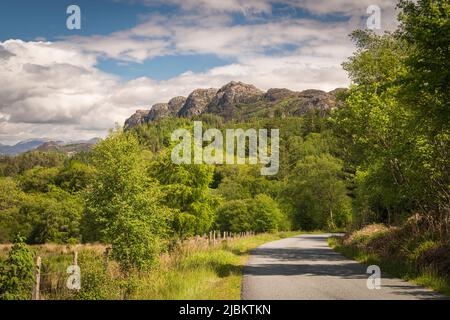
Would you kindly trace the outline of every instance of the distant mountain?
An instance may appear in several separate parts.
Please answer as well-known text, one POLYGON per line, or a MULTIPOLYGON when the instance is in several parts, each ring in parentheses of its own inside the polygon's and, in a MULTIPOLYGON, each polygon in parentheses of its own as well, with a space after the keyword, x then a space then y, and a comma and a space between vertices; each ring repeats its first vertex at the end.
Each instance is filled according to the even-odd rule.
POLYGON ((49 141, 49 139, 30 139, 28 140, 22 141, 12 146, 8 145, 0 145, 0 154, 7 155, 14 155, 32 150, 49 141))
POLYGON ((125 130, 166 117, 190 117, 203 114, 214 114, 222 117, 226 120, 243 120, 254 117, 275 117, 300 116, 313 111, 325 116, 330 110, 340 106, 336 96, 347 89, 339 88, 329 92, 318 90, 307 90, 299 92, 283 89, 269 89, 266 93, 252 85, 233 81, 220 88, 196 89, 187 97, 175 97, 167 103, 159 103, 154 105, 148 110, 139 110, 125 121, 125 130))
POLYGON ((70 155, 83 151, 87 151, 91 150, 94 145, 101 140, 97 138, 85 141, 75 141, 68 143, 60 143, 51 141, 43 144, 36 148, 37 151, 48 152, 61 152, 70 155))
POLYGON ((0 155, 15 155, 23 153, 34 150, 41 151, 58 151, 67 153, 76 152, 89 149, 93 145, 97 143, 101 139, 95 138, 88 140, 82 140, 69 142, 67 143, 63 141, 55 141, 50 139, 44 138, 39 138, 35 139, 30 139, 22 141, 12 146, 0 144, 0 155))

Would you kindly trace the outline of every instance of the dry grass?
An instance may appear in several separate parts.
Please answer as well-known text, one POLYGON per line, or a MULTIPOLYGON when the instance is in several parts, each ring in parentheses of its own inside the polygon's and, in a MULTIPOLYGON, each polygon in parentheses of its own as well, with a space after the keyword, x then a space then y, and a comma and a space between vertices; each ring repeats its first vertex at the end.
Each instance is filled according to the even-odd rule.
POLYGON ((382 224, 372 224, 374 225, 369 225, 365 227, 364 228, 348 234, 344 237, 343 242, 344 240, 344 244, 351 244, 357 242, 361 242, 361 240, 368 239, 372 237, 377 234, 384 233, 389 231, 389 228, 382 224))
MULTIPOLYGON (((50 244, 31 246, 32 250, 42 258, 41 293, 42 299, 48 300, 57 299, 83 299, 87 300, 104 299, 120 300, 125 299, 192 299, 196 300, 209 299, 239 299, 242 271, 245 264, 250 250, 264 243, 293 235, 298 233, 279 233, 277 234, 262 234, 255 236, 238 237, 233 239, 218 239, 212 243, 206 238, 198 237, 174 244, 171 251, 160 256, 158 264, 151 271, 124 275, 115 261, 109 260, 104 253, 107 246, 100 244, 74 245, 62 245, 50 244), (80 292, 71 291, 66 288, 67 274, 67 267, 72 264, 72 255, 73 251, 78 251, 78 263, 81 269, 82 288, 80 292)), ((0 251, 5 256, 12 245, 1 245, 0 251)))
MULTIPOLYGON (((97 253, 103 253, 107 246, 103 244, 96 244, 98 243, 89 244, 65 245, 48 243, 49 244, 35 245, 30 245, 31 250, 37 255, 43 257, 50 255, 56 254, 65 255, 71 254, 75 251, 79 251, 88 250, 93 251, 97 253)), ((0 257, 8 256, 7 255, 12 246, 12 244, 0 244, 0 257)))
POLYGON ((343 239, 330 240, 330 244, 338 251, 349 257, 364 263, 380 265, 385 271, 393 275, 431 288, 450 296, 450 241, 443 237, 430 226, 426 219, 415 214, 400 227, 388 227, 379 224, 371 225, 346 235, 343 239))

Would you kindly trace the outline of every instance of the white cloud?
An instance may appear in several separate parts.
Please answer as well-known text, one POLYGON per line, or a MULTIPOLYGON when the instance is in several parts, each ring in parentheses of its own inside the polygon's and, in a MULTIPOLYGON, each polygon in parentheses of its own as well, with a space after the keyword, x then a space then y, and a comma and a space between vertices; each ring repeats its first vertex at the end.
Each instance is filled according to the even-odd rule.
POLYGON ((50 137, 59 139, 88 138, 95 136, 103 136, 117 121, 120 125, 131 113, 140 108, 148 108, 154 103, 167 101, 173 96, 189 94, 194 89, 204 87, 219 87, 231 80, 239 80, 254 84, 263 89, 274 87, 286 87, 298 90, 309 88, 329 90, 347 84, 346 75, 331 58, 305 56, 300 59, 296 54, 280 57, 255 56, 244 59, 238 63, 215 68, 203 73, 186 73, 166 81, 156 81, 149 78, 140 78, 125 82, 98 70, 91 55, 61 46, 57 43, 29 42, 18 40, 10 40, 0 44, 3 51, 9 52, 8 57, 3 59, 0 69, 0 142, 10 142, 35 137, 50 137))
MULTIPOLYGON (((11 142, 34 137, 48 137, 68 140, 104 136, 116 121, 120 124, 137 109, 149 108, 154 103, 167 101, 177 95, 187 95, 195 88, 218 87, 232 80, 238 80, 253 84, 262 89, 274 87, 285 87, 293 90, 314 89, 330 90, 348 85, 348 78, 339 64, 354 51, 347 34, 364 23, 365 8, 369 1, 343 0, 339 2, 304 0, 271 0, 253 1, 235 0, 217 1, 189 0, 183 1, 169 0, 189 12, 168 16, 153 14, 133 28, 105 35, 71 37, 55 42, 10 40, 0 43, 0 143, 11 142), (198 73, 188 72, 168 80, 158 81, 146 77, 125 81, 99 70, 97 64, 100 57, 112 58, 123 61, 144 62, 155 57, 181 54, 212 54, 233 59, 234 63, 198 73), (346 21, 334 22, 290 16, 285 18, 257 19, 248 24, 235 24, 229 12, 244 12, 248 14, 270 14, 274 2, 281 2, 294 7, 300 7, 318 15, 338 13, 351 17, 346 21)), ((395 21, 393 11, 389 9, 389 1, 383 0, 379 2, 385 13, 385 21, 395 21)))
POLYGON ((211 12, 215 13, 232 12, 238 12, 246 14, 252 14, 265 12, 266 13, 271 12, 271 6, 269 1, 263 0, 118 0, 116 1, 135 2, 139 2, 151 6, 157 6, 163 4, 168 5, 166 4, 177 5, 182 9, 188 11, 211 12))

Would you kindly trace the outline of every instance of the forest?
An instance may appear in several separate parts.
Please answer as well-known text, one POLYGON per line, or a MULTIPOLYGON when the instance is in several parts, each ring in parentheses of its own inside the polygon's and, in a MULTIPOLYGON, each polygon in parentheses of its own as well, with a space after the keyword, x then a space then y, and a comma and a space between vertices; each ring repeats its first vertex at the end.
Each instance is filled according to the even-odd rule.
MULTIPOLYGON (((338 95, 339 107, 334 108, 326 115, 313 111, 301 116, 251 117, 247 119, 225 119, 217 115, 208 114, 186 118, 169 117, 128 130, 117 127, 91 150, 68 157, 65 153, 33 151, 13 157, 3 156, 0 161, 0 243, 16 243, 17 248, 29 245, 52 243, 60 244, 103 243, 111 246, 111 255, 123 272, 144 271, 153 268, 160 254, 170 251, 175 241, 206 234, 213 230, 237 233, 249 231, 260 233, 295 230, 352 231, 373 224, 382 224, 399 228, 414 222, 422 241, 433 241, 427 249, 448 248, 450 239, 450 42, 450 4, 446 1, 420 0, 416 3, 402 0, 399 4, 399 27, 395 32, 378 35, 368 30, 357 30, 351 35, 357 50, 343 65, 353 84, 338 95), (280 129, 280 161, 278 175, 261 176, 261 165, 240 165, 174 164, 170 157, 174 143, 170 138, 172 131, 182 128, 192 131, 194 121, 202 121, 204 130, 215 127, 223 132, 228 129, 280 129)), ((14 255, 1 262, 0 297, 5 298, 12 285, 6 280, 20 272, 10 266, 14 255)), ((447 250, 442 273, 449 272, 450 264, 447 250)))

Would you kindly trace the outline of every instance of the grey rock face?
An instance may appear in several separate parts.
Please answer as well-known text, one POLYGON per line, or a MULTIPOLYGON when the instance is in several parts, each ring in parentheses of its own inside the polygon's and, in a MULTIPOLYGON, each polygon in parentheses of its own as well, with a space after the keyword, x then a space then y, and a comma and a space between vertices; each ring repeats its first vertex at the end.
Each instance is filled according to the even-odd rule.
POLYGON ((253 102, 259 98, 264 94, 261 90, 257 89, 255 86, 246 84, 245 83, 232 81, 224 86, 219 90, 211 103, 210 107, 213 108, 216 106, 236 104, 245 103, 249 103, 253 102))
POLYGON ((265 93, 255 87, 255 86, 239 82, 232 81, 221 88, 214 97, 208 107, 207 110, 208 113, 212 113, 220 115, 227 119, 232 117, 234 113, 234 106, 241 104, 247 104, 255 102, 262 98, 265 93))
POLYGON ((181 109, 186 102, 187 98, 180 96, 178 97, 172 98, 168 103, 169 109, 172 115, 176 115, 181 109))
POLYGON ((188 117, 202 114, 203 112, 211 102, 218 90, 213 88, 208 89, 198 89, 192 92, 187 99, 185 103, 178 113, 178 116, 184 117, 188 117))
POLYGON ((298 96, 301 100, 301 105, 293 114, 298 116, 303 115, 313 110, 318 110, 321 115, 325 115, 331 109, 336 106, 336 102, 334 97, 323 91, 319 90, 306 90, 299 93, 298 96))
POLYGON ((282 117, 291 116, 300 116, 315 110, 319 111, 319 115, 326 116, 330 110, 340 106, 341 102, 338 102, 337 96, 348 89, 339 88, 329 92, 318 90, 308 90, 297 92, 282 88, 274 88, 264 92, 254 86, 240 82, 233 81, 218 89, 198 89, 192 92, 187 98, 179 96, 172 99, 167 103, 159 103, 154 105, 151 110, 139 110, 125 122, 125 129, 129 129, 144 123, 153 121, 170 116, 187 117, 209 113, 221 116, 226 120, 233 119, 243 119, 254 116, 282 117))
POLYGON ((146 121, 146 119, 150 112, 150 110, 137 110, 132 116, 125 121, 124 129, 126 130, 140 125, 145 123, 146 121))
POLYGON ((169 115, 170 115, 169 105, 166 103, 159 103, 154 105, 153 105, 148 115, 145 119, 146 122, 154 121, 165 117, 169 115))
POLYGON ((264 99, 268 101, 272 102, 288 98, 294 96, 298 95, 298 92, 295 92, 287 89, 281 88, 272 88, 267 91, 264 95, 264 99))

